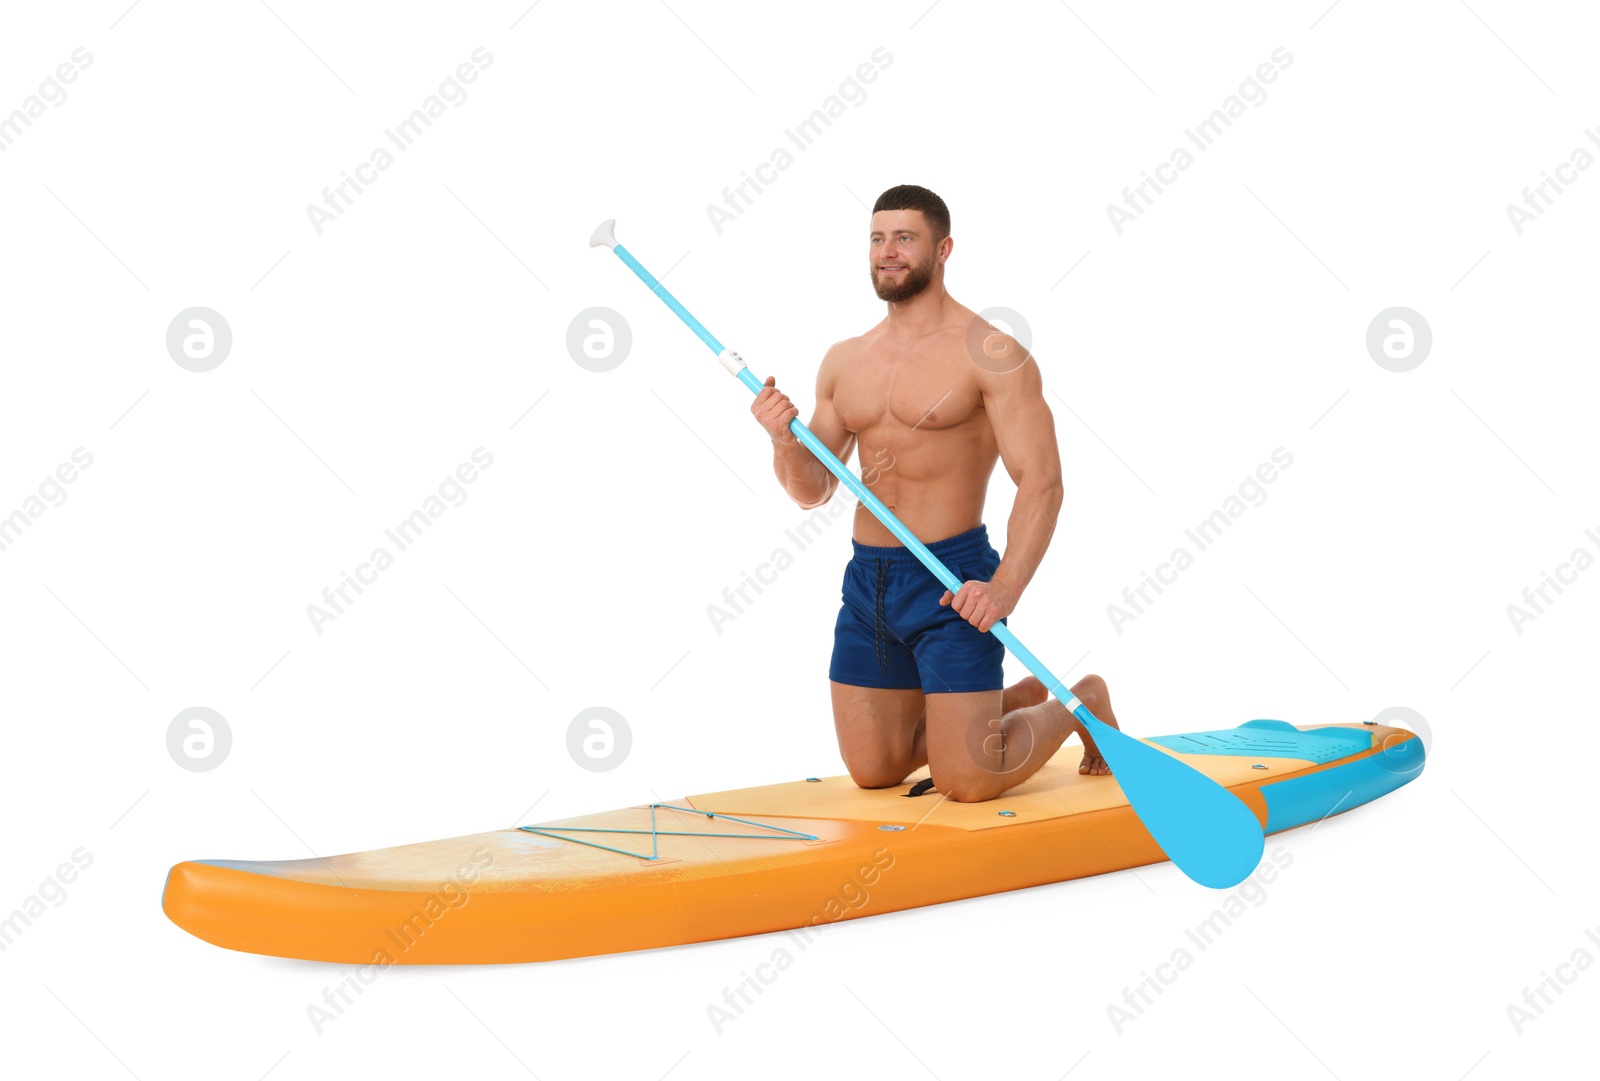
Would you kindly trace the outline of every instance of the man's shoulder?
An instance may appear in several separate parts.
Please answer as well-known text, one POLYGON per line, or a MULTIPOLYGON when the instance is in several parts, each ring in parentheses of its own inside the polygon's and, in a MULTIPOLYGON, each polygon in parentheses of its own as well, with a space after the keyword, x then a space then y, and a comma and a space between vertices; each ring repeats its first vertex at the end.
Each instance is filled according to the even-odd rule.
POLYGON ((862 351, 870 346, 873 341, 882 333, 886 321, 881 321, 860 334, 837 341, 830 348, 829 352, 840 352, 848 354, 862 351))
POLYGON ((825 353, 822 363, 823 370, 837 370, 838 366, 845 364, 867 352, 870 347, 871 342, 880 327, 874 327, 860 335, 839 340, 832 344, 825 353))
POLYGON ((973 373, 980 387, 988 392, 998 380, 1026 368, 1028 377, 1023 383, 1036 382, 1039 374, 1037 363, 1027 346, 1010 332, 1013 328, 1003 321, 999 326, 977 313, 971 313, 954 338, 952 348, 961 349, 974 362, 973 373))

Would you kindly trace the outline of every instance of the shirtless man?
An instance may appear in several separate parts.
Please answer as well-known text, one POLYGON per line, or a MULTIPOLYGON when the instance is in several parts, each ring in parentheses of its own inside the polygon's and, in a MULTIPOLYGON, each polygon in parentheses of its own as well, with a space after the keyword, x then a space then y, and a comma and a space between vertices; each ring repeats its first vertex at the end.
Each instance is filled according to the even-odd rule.
MULTIPOLYGON (((1086 746, 1080 773, 1110 773, 1083 724, 1032 675, 1008 688, 1002 682, 1003 645, 987 631, 1012 613, 1047 549, 1064 496, 1052 414, 1044 399, 1039 367, 1021 345, 951 298, 944 286, 944 269, 953 247, 948 209, 936 193, 905 184, 883 192, 872 212, 868 266, 877 296, 887 302, 887 317, 861 336, 832 345, 820 365, 810 430, 844 462, 857 449, 864 483, 964 583, 953 597, 864 505, 857 505, 829 674, 838 744, 851 777, 862 788, 892 787, 926 764, 939 791, 961 803, 992 799, 1034 774, 1074 731, 1086 746), (989 543, 982 513, 989 479, 998 458, 1017 486, 1004 560, 989 543)), ((821 506, 840 483, 787 429, 798 410, 769 376, 751 411, 773 440, 775 474, 787 493, 802 509, 821 506)), ((1070 688, 1097 717, 1115 726, 1104 680, 1089 674, 1070 688)))

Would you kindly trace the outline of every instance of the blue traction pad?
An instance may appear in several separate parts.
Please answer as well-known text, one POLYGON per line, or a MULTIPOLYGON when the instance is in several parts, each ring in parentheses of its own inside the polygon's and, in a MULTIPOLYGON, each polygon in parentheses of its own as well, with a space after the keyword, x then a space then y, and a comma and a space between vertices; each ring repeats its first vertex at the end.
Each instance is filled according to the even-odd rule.
POLYGON ((1234 729, 1153 737, 1147 741, 1179 753, 1256 757, 1296 758, 1320 764, 1338 760, 1372 748, 1371 731, 1363 728, 1325 727, 1302 731, 1287 722, 1276 720, 1253 720, 1234 729))

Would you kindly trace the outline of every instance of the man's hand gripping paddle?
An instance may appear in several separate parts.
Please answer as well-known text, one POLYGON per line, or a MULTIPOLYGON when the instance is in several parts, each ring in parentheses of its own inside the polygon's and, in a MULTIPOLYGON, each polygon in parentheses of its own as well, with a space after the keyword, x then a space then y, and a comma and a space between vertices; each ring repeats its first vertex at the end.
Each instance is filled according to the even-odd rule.
MULTIPOLYGON (((1178 759, 1100 721, 1002 623, 995 622, 989 631, 1083 722, 1113 770, 1135 813, 1172 862, 1193 880, 1211 888, 1229 888, 1244 880, 1256 868, 1264 849, 1264 833, 1253 812, 1227 790, 1178 759)), ((951 592, 959 591, 963 583, 796 417, 788 428, 951 592)), ((724 367, 756 395, 764 388, 737 353, 725 347, 614 238, 615 219, 608 219, 594 231, 590 246, 607 246, 716 354, 724 367)))

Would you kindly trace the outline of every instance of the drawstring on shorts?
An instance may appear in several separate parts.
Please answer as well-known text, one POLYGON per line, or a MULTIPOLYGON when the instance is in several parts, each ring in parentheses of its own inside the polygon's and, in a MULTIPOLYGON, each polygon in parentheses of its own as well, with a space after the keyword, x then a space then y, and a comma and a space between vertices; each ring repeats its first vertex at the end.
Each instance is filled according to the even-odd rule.
POLYGON ((884 558, 877 557, 876 561, 878 569, 875 599, 875 644, 881 670, 886 676, 888 672, 887 649, 886 641, 887 631, 885 608, 886 584, 886 570, 884 558))

